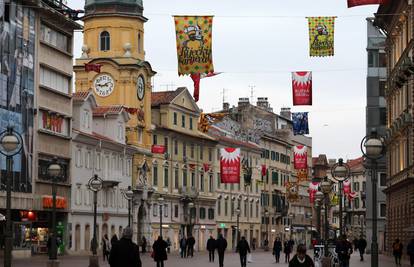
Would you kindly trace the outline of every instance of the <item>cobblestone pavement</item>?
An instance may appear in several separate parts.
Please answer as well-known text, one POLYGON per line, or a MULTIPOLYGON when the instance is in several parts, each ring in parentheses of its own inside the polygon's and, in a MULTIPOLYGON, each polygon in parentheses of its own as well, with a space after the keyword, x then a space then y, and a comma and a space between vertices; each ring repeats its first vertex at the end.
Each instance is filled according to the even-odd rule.
MULTIPOLYGON (((215 263, 208 263, 208 253, 201 252, 195 254, 194 258, 189 258, 181 259, 176 253, 169 254, 169 258, 164 267, 218 267, 218 259, 217 254, 215 263)), ((248 267, 260 266, 261 267, 285 267, 289 264, 282 263, 276 264, 273 257, 270 252, 256 251, 252 253, 253 263, 248 263, 248 267)), ((46 267, 47 257, 45 256, 34 256, 27 259, 17 259, 13 260, 12 267, 46 267)), ((64 256, 60 257, 60 267, 88 267, 88 256, 64 256)), ((225 256, 224 265, 226 267, 240 267, 238 254, 227 252, 225 256)), ((364 262, 360 262, 358 253, 353 253, 351 260, 350 267, 370 267, 370 255, 366 255, 366 258, 364 262)), ((394 267, 395 265, 392 258, 380 255, 380 267, 394 267)), ((155 267, 156 265, 148 253, 146 255, 141 255, 143 267, 155 267)), ((102 257, 100 257, 100 267, 109 267, 108 262, 102 262, 102 257)), ((402 267, 409 267, 408 262, 403 262, 402 267)), ((3 259, 1 259, 0 266, 3 266, 3 259)), ((282 256, 281 259, 285 259, 282 256)))

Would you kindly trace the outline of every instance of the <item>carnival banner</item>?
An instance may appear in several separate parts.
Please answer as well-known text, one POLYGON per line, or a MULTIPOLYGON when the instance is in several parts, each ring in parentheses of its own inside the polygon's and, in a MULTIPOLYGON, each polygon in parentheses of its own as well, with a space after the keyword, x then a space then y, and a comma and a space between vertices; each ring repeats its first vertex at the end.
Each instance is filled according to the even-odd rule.
POLYGON ((191 74, 190 78, 191 77, 192 78, 194 86, 193 97, 196 103, 199 99, 200 81, 200 80, 204 78, 216 76, 216 75, 220 74, 219 72, 215 73, 215 72, 213 73, 203 74, 197 73, 191 74))
POLYGON ((351 181, 352 180, 348 179, 344 181, 343 184, 343 189, 344 195, 347 195, 351 193, 351 181))
POLYGON ((294 135, 302 135, 309 134, 308 116, 308 112, 298 112, 296 113, 292 113, 293 127, 293 131, 294 135))
POLYGON ((307 169, 307 147, 305 146, 299 145, 301 146, 295 146, 294 149, 294 168, 297 169, 307 169))
POLYGON ((312 105, 312 72, 309 71, 305 72, 307 71, 303 72, 292 72, 292 89, 293 101, 293 105, 312 105))
POLYGON ((174 16, 176 35, 176 40, 178 63, 178 74, 180 75, 203 74, 214 73, 214 69, 212 61, 212 32, 213 16, 174 16))
POLYGON ((356 6, 366 5, 379 4, 386 4, 390 1, 386 0, 348 0, 348 8, 350 8, 356 6))
POLYGON ((334 56, 334 27, 335 17, 308 17, 309 35, 309 39, 310 57, 315 57, 334 56))
POLYGON ((267 166, 263 164, 261 167, 261 175, 262 177, 266 176, 267 172, 267 166))
POLYGON ((287 200, 290 202, 295 202, 299 200, 299 186, 296 182, 292 182, 289 181, 285 182, 285 183, 287 198, 287 200))
POLYGON ((240 181, 240 148, 221 148, 220 151, 220 165, 221 179, 221 183, 239 183, 240 181))
POLYGON ((311 182, 309 185, 308 191, 309 195, 310 203, 314 203, 316 194, 317 190, 318 192, 319 183, 317 182, 311 182))
POLYGON ((198 124, 198 130, 204 133, 207 133, 211 125, 222 120, 224 117, 228 115, 228 113, 201 113, 200 116, 198 124))

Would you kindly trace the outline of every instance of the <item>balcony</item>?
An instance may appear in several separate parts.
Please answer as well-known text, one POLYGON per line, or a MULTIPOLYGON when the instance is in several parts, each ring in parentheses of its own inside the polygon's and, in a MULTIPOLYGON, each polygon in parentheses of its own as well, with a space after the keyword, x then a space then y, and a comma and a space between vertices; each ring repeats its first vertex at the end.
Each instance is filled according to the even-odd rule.
POLYGON ((193 199, 198 197, 199 193, 198 189, 196 187, 192 187, 188 186, 190 187, 180 187, 178 191, 181 196, 183 200, 186 199, 193 199))

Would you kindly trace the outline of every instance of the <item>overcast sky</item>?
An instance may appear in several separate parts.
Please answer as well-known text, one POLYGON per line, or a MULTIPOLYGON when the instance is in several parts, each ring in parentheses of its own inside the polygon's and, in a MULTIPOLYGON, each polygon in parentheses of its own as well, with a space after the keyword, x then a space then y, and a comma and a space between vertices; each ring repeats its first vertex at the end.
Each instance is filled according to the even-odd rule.
MULTIPOLYGON (((359 144, 365 133, 366 75, 366 17, 372 16, 378 6, 365 6, 348 9, 345 0, 258 0, 254 1, 240 0, 213 0, 205 1, 183 0, 144 0, 144 14, 149 20, 145 25, 145 43, 146 59, 157 73, 154 79, 154 91, 169 90, 179 86, 187 86, 192 94, 192 80, 188 77, 178 77, 175 43, 175 33, 172 15, 214 15, 213 34, 213 61, 216 72, 224 72, 219 76, 203 79, 201 85, 199 107, 208 112, 221 108, 224 88, 225 101, 235 106, 239 97, 250 97, 251 92, 249 86, 254 86, 254 99, 267 96, 275 112, 279 113, 281 107, 291 107, 293 111, 309 111, 310 134, 313 139, 313 156, 320 154, 327 154, 329 158, 341 157, 348 159, 360 156, 359 144), (335 57, 309 58, 308 33, 306 16, 337 16, 335 27, 335 57), (313 70, 313 106, 292 107, 291 72, 303 70, 313 70)), ((81 55, 82 33, 77 33, 75 37, 75 58, 81 55)), ((77 9, 82 9, 84 4, 82 0, 69 1, 68 6, 77 9)))

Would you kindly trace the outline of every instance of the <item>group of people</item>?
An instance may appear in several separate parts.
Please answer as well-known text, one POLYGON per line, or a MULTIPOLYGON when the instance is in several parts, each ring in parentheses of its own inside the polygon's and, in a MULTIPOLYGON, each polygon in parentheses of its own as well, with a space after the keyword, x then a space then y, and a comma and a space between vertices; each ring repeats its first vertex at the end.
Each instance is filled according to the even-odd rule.
MULTIPOLYGON (((401 260, 403 253, 403 246, 402 242, 398 239, 396 239, 392 246, 393 254, 395 260, 396 266, 401 266, 401 260)), ((408 245, 407 246, 407 253, 409 257, 410 261, 410 266, 413 267, 414 267, 414 239, 411 239, 408 245)))
MULTIPOLYGON (((294 242, 293 240, 288 240, 283 243, 283 251, 285 254, 285 263, 286 263, 290 262, 290 254, 291 254, 293 250, 294 242)), ((282 243, 280 239, 281 238, 276 238, 273 245, 273 254, 275 257, 276 263, 279 263, 280 261, 280 256, 282 249, 282 243)))
POLYGON ((102 253, 104 261, 109 259, 110 252, 113 245, 115 243, 118 241, 118 238, 116 234, 114 234, 110 241, 107 234, 105 234, 102 239, 101 246, 102 244, 102 249, 103 253, 102 253))
POLYGON ((190 235, 186 238, 184 235, 180 240, 180 252, 181 258, 192 257, 194 256, 194 250, 195 240, 193 236, 191 235, 190 235))

